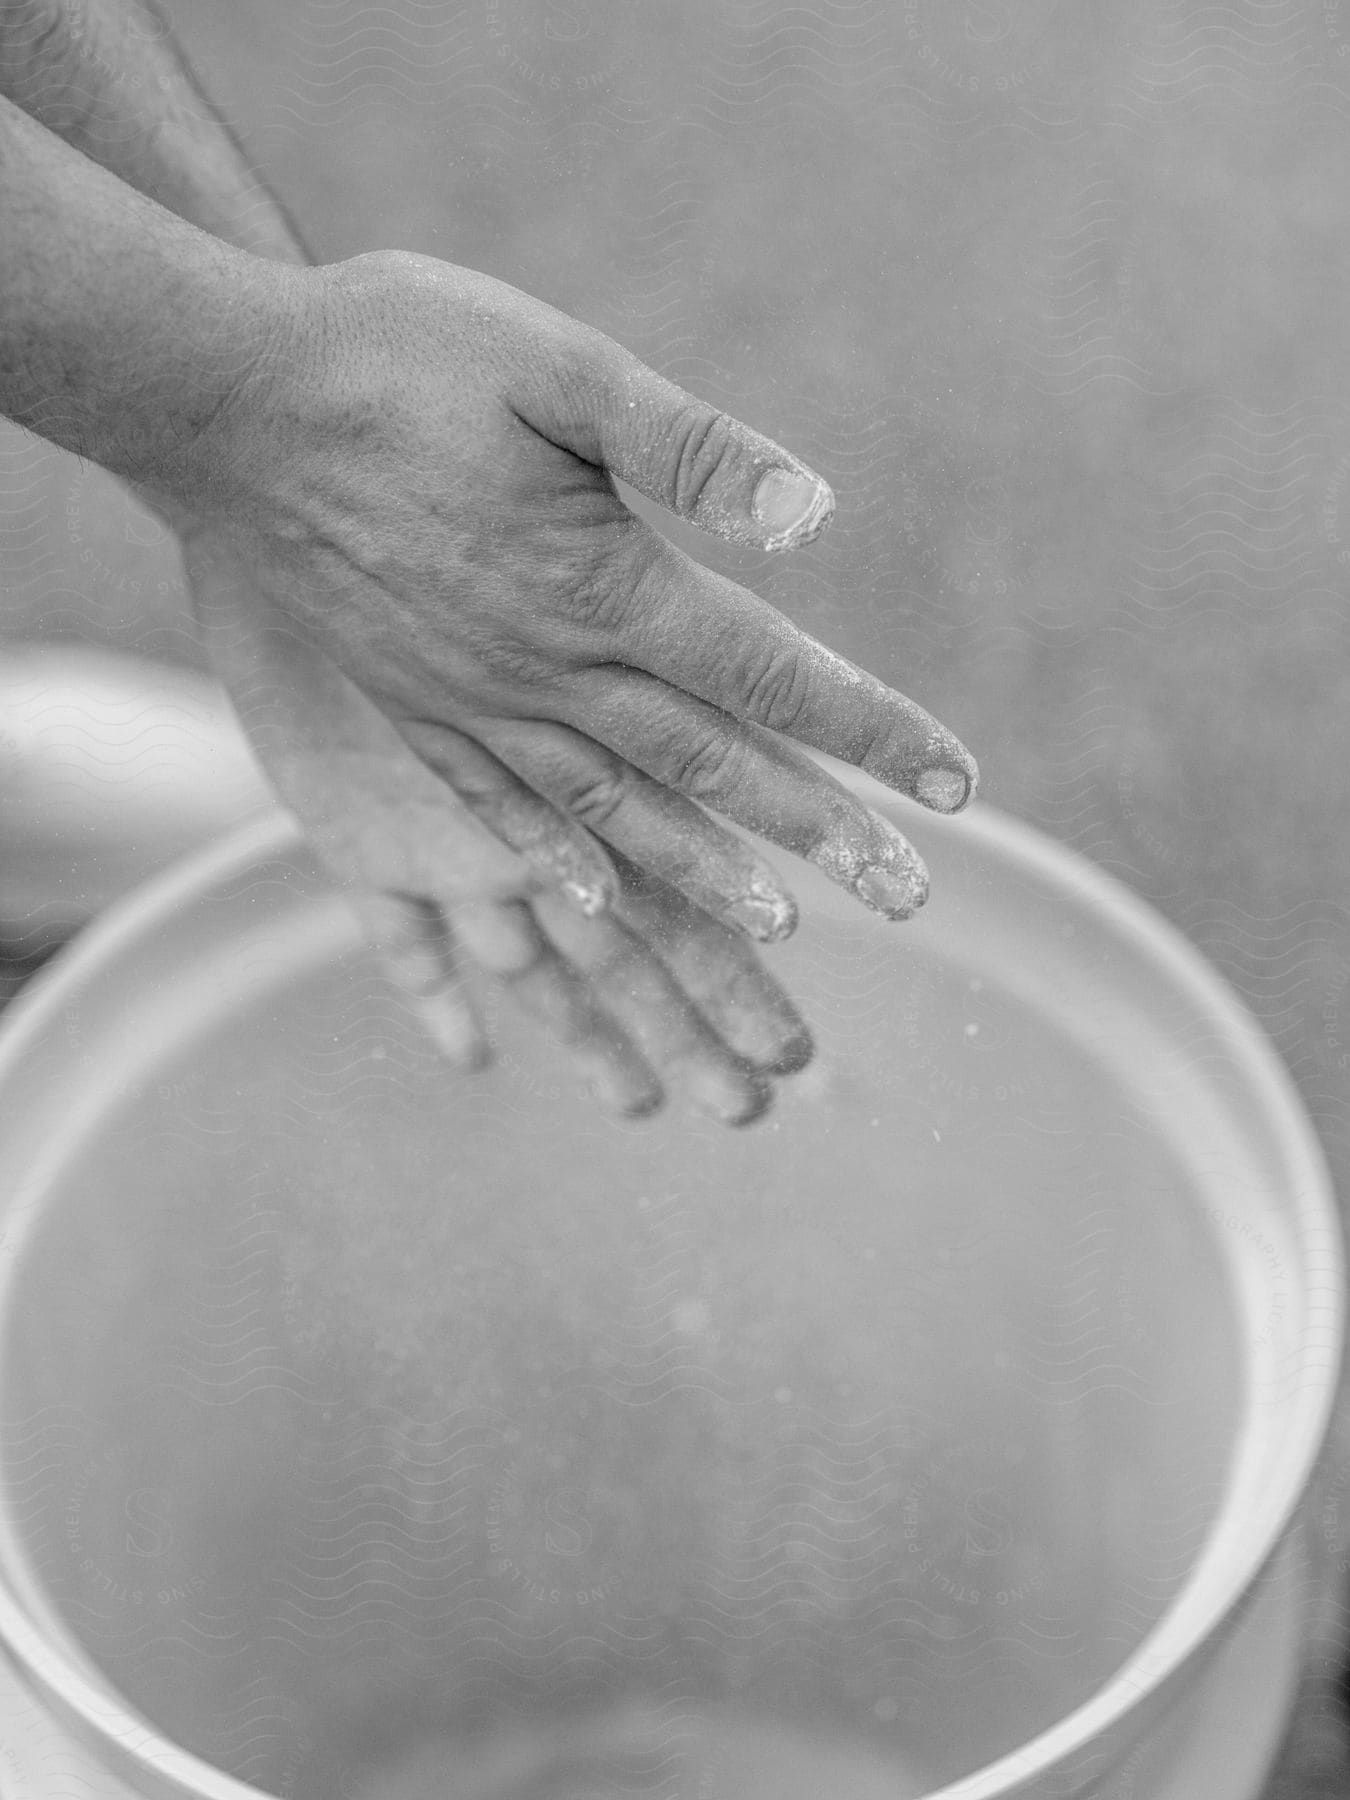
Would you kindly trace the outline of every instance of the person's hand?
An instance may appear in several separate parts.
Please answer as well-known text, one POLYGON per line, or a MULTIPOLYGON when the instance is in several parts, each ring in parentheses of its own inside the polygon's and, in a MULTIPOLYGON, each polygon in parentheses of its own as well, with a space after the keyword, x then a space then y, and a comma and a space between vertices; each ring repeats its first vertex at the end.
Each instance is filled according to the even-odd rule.
POLYGON ((927 873, 905 838, 784 739, 832 752, 939 812, 957 811, 975 790, 976 764, 954 736, 915 704, 816 643, 765 602, 677 550, 624 506, 611 475, 719 537, 765 549, 791 548, 815 538, 834 510, 828 487, 780 447, 666 381, 611 339, 496 279, 419 255, 378 252, 317 269, 272 271, 283 300, 271 348, 183 456, 176 497, 196 521, 185 533, 186 566, 214 659, 264 763, 333 873, 350 887, 402 984, 420 995, 443 1047, 470 1063, 487 1051, 466 978, 473 967, 510 986, 624 1113, 651 1110, 672 1081, 722 1117, 743 1123, 768 1104, 771 1078, 805 1064, 810 1034, 750 947, 790 933, 796 908, 775 872, 705 807, 809 860, 886 917, 906 918, 926 899, 927 873))

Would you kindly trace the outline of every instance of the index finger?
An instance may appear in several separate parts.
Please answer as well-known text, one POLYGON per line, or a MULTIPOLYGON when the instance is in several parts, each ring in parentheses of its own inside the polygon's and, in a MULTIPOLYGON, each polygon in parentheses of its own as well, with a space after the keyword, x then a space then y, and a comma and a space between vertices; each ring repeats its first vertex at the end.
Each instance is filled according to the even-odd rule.
POLYGON ((972 799, 978 784, 977 762, 957 737, 921 706, 803 632, 773 606, 729 578, 707 568, 652 532, 643 538, 641 560, 613 577, 631 584, 628 599, 607 633, 612 660, 639 668, 743 721, 763 726, 853 764, 890 787, 941 813, 957 813, 972 799))

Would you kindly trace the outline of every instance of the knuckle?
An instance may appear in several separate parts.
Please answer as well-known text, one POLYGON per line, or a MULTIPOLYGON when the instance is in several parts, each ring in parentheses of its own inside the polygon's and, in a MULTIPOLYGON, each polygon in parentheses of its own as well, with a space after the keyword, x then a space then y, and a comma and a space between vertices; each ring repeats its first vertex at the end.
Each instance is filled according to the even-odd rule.
POLYGON ((598 831, 611 821, 628 796, 628 782, 619 770, 603 770, 582 776, 569 785, 564 797, 567 810, 591 830, 598 831))
POLYGON ((800 833, 798 851, 811 861, 825 863, 851 863, 864 861, 878 848, 870 816, 865 808, 854 803, 848 794, 836 795, 827 792, 820 795, 800 833))
POLYGON ((674 547, 634 517, 619 529, 608 533, 604 551, 587 559, 582 566, 568 569, 556 587, 564 595, 563 610, 572 629, 610 644, 626 642, 642 620, 658 613, 673 575, 674 547))
POLYGON ((588 631, 609 635, 620 633, 629 616, 633 600, 633 587, 611 563, 604 563, 573 575, 567 585, 566 613, 572 622, 588 631))
POLYGON ((703 407, 691 406, 680 410, 672 434, 671 488, 674 509, 686 517, 694 512, 707 487, 718 471, 730 446, 730 425, 725 415, 703 407))
POLYGON ((734 785, 741 758, 741 747, 734 738, 714 730, 692 746, 682 745, 674 755, 671 785, 694 799, 716 802, 734 785))
POLYGON ((741 686, 741 701, 745 716, 771 729, 786 733, 793 732, 805 715, 809 691, 808 677, 803 659, 795 649, 778 647, 749 662, 744 671, 741 686))
POLYGON ((475 647, 476 661, 494 689, 504 687, 509 690, 531 692, 547 684, 552 675, 548 662, 533 645, 503 637, 491 640, 485 639, 475 647))

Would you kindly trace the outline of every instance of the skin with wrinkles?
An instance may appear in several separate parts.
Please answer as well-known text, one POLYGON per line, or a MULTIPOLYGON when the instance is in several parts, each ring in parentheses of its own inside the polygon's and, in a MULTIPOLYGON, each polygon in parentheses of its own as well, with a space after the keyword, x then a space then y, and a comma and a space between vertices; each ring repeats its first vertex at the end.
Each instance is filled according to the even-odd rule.
MULTIPOLYGON (((792 736, 849 760, 938 811, 958 810, 974 791, 975 765, 963 747, 925 711, 809 638, 763 601, 678 551, 622 505, 613 476, 722 536, 768 549, 809 541, 834 510, 828 486, 778 446, 684 394, 606 337, 491 278, 420 256, 384 252, 320 270, 288 272, 276 340, 196 450, 198 526, 188 564, 217 663, 239 690, 284 640, 291 666, 278 687, 271 727, 244 711, 264 760, 315 830, 324 771, 337 766, 321 720, 307 751, 298 751, 293 712, 301 659, 324 668, 330 706, 343 678, 422 768, 439 776, 534 870, 568 889, 599 932, 646 930, 646 955, 611 941, 604 957, 568 931, 470 925, 447 855, 435 869, 394 853, 397 808, 383 796, 374 860, 329 833, 327 854, 353 884, 414 897, 436 916, 442 955, 471 944, 470 964, 549 1001, 575 1048, 600 1045, 598 1067, 627 1069, 630 1110, 645 1110, 672 1077, 722 1116, 744 1122, 769 1104, 769 1074, 800 1065, 810 1035, 765 971, 746 997, 778 1022, 776 1034, 724 1014, 719 1023, 671 977, 667 939, 682 934, 778 941, 795 926, 796 908, 776 872, 714 813, 810 860, 875 911, 902 920, 926 901, 928 873, 902 833, 788 744, 792 736), (754 508, 767 468, 797 477, 806 505, 794 527, 763 523, 754 508), (254 622, 268 603, 286 627, 260 652, 254 622), (675 894, 694 904, 675 931, 675 894), (593 1006, 573 979, 590 968, 593 1006)), ((471 983, 447 962, 446 990, 462 1008, 471 983)), ((527 880, 495 904, 541 908, 527 880)))
POLYGON ((544 1025, 560 1053, 617 1112, 641 1115, 674 1091, 731 1124, 760 1116, 780 1079, 810 1058, 810 1032, 754 949, 791 931, 796 909, 779 873, 728 821, 818 865, 886 918, 907 918, 926 896, 926 873, 901 835, 792 746, 793 739, 846 759, 921 802, 954 811, 974 791, 975 765, 954 737, 916 705, 828 652, 753 594, 682 553, 623 506, 616 482, 731 541, 778 551, 811 541, 834 509, 828 485, 788 451, 667 381, 607 336, 490 277, 424 256, 388 251, 308 268, 283 219, 264 204, 163 41, 157 58, 174 123, 99 110, 130 92, 114 81, 95 108, 65 106, 85 40, 61 34, 62 0, 45 0, 43 29, 8 35, 6 69, 41 63, 22 90, 36 112, 0 100, 0 411, 122 477, 176 529, 205 646, 262 763, 445 1054, 473 1066, 488 1053, 480 1001, 495 984, 544 1025), (195 141, 203 152, 195 174, 174 159, 195 141))

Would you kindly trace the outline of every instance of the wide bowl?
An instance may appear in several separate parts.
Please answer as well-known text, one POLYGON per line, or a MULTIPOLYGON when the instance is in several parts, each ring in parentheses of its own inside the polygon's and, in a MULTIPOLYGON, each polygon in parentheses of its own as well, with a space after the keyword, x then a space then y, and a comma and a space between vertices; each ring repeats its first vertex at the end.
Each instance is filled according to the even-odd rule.
POLYGON ((25 1795, 352 1796, 367 1800, 583 1800, 599 1792, 684 1800, 1091 1795, 1255 1794, 1285 1719, 1299 1642, 1298 1507, 1327 1423, 1342 1345, 1341 1235, 1319 1150, 1282 1067, 1253 1022, 1202 959, 1153 913, 1089 865, 991 809, 935 823, 852 774, 847 778, 909 831, 935 872, 931 905, 904 928, 881 924, 809 872, 796 878, 804 925, 771 959, 816 1026, 821 1054, 759 1125, 735 1134, 676 1108, 644 1124, 610 1123, 577 1094, 546 1042, 498 1006, 496 1067, 467 1077, 438 1065, 284 815, 259 821, 119 903, 42 973, 0 1027, 0 1762, 25 1795))

